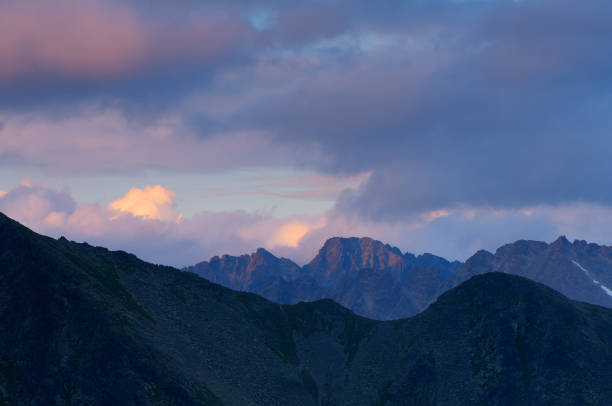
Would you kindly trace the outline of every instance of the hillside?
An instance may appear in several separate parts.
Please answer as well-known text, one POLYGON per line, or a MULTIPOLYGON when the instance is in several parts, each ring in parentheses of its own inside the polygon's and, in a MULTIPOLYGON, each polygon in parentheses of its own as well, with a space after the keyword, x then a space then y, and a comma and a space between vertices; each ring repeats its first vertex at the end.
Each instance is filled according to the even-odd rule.
POLYGON ((571 301, 551 289, 518 276, 496 273, 477 276, 444 294, 424 312, 413 318, 384 322, 365 319, 329 300, 280 306, 251 293, 236 292, 207 281, 194 274, 143 262, 127 253, 40 236, 0 214, 0 404, 171 405, 477 405, 606 405, 612 396, 612 310, 571 301))

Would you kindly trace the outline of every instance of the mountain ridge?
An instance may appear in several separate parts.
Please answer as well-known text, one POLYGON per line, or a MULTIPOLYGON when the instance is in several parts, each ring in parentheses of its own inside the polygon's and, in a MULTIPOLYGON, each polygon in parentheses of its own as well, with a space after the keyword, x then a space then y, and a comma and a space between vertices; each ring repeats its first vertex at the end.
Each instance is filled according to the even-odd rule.
MULTIPOLYGON (((574 299, 612 307, 612 248, 576 239, 572 244, 564 235, 549 243, 531 240, 520 240, 501 246, 493 253, 483 250, 478 251, 464 263, 449 261, 441 257, 427 253, 416 256, 410 253, 402 253, 398 248, 367 237, 359 238, 332 237, 326 241, 313 260, 301 267, 285 258, 278 259, 270 252, 268 258, 293 264, 290 272, 277 272, 267 275, 262 264, 260 280, 245 288, 244 281, 225 281, 216 276, 228 271, 222 267, 215 268, 216 274, 212 274, 206 261, 184 269, 232 288, 255 292, 273 301, 288 304, 328 297, 335 300, 363 316, 385 320, 410 316, 422 311, 442 293, 475 275, 485 272, 497 271, 525 276, 554 288, 574 299)), ((269 268, 280 269, 273 262, 269 268)))
POLYGON ((607 360, 612 356, 612 310, 569 300, 555 291, 520 276, 497 273, 479 274, 444 294, 417 317, 384 322, 360 317, 331 300, 285 305, 276 304, 254 294, 234 291, 178 269, 146 263, 128 253, 41 236, 0 217, 0 404, 18 404, 267 405, 453 405, 457 404, 540 405, 604 405, 612 395, 612 368, 607 360))
MULTIPOLYGON (((451 275, 459 268, 460 264, 428 253, 417 256, 409 253, 402 253, 398 248, 367 237, 359 238, 332 237, 326 241, 312 261, 302 267, 285 258, 278 258, 268 252, 267 263, 260 263, 262 272, 257 275, 231 266, 224 267, 217 256, 184 269, 233 289, 248 291, 260 294, 272 301, 287 304, 293 304, 299 301, 332 298, 363 316, 380 319, 390 319, 411 316, 421 311, 435 298, 451 275), (424 278, 430 282, 422 290, 424 278), (280 263, 292 264, 281 268, 280 263), (266 274, 266 266, 273 271, 266 274)), ((242 260, 244 270, 262 248, 254 253, 237 257, 221 256, 232 263, 242 260)))

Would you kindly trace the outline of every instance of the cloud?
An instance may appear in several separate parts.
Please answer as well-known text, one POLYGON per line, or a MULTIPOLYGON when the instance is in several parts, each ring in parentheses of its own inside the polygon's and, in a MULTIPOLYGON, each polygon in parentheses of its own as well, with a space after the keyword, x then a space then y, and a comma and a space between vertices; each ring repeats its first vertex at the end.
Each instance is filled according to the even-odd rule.
POLYGON ((447 210, 434 210, 423 214, 421 217, 424 221, 429 222, 434 221, 437 219, 450 216, 451 213, 447 210))
POLYGON ((272 242, 275 245, 287 246, 292 247, 298 247, 300 240, 309 232, 310 228, 309 226, 303 223, 296 222, 292 222, 284 225, 275 232, 272 242))
MULTIPOLYGON (((31 203, 31 221, 79 230, 87 222, 102 237, 115 225, 130 221, 157 236, 165 235, 206 252, 245 249, 259 243, 297 254, 335 232, 373 234, 420 248, 415 230, 421 230, 422 244, 442 236, 441 225, 455 230, 446 239, 464 237, 466 248, 449 243, 444 250, 461 256, 485 239, 506 240, 521 233, 547 236, 562 227, 603 235, 586 221, 568 222, 569 213, 606 213, 612 202, 610 159, 612 120, 612 2, 600 0, 479 1, 338 1, 325 3, 303 0, 292 2, 159 2, 63 1, 4 2, 0 7, 0 158, 5 168, 34 167, 61 173, 129 172, 152 168, 198 172, 258 166, 299 168, 319 172, 323 180, 301 179, 294 185, 265 185, 256 191, 303 199, 331 199, 344 191, 319 229, 319 219, 278 219, 246 213, 206 214, 180 223, 128 215, 112 220, 112 209, 80 205, 64 211, 42 192, 31 203), (196 237, 198 227, 208 224, 222 236, 219 243, 196 237), (253 27, 253 12, 271 16, 263 26, 253 27)), ((10 206, 6 206, 25 218, 18 202, 10 206)))
POLYGON ((171 114, 157 115, 146 120, 132 117, 116 108, 94 104, 78 107, 67 116, 29 112, 0 114, 5 126, 0 139, 0 156, 6 163, 17 166, 44 167, 48 170, 58 172, 81 172, 98 173, 106 171, 124 171, 147 168, 167 168, 177 170, 218 170, 253 165, 288 164, 296 153, 283 146, 274 144, 268 133, 253 131, 234 131, 208 134, 202 138, 178 116, 171 114))
MULTIPOLYGON (((354 214, 331 210, 319 216, 295 216, 278 218, 264 213, 247 213, 243 211, 221 212, 204 211, 177 223, 175 213, 157 217, 127 212, 119 216, 115 210, 95 204, 76 204, 67 191, 59 191, 35 185, 30 187, 18 186, 0 197, 0 210, 38 232, 57 237, 63 235, 70 239, 132 252, 146 260, 181 267, 225 253, 236 255, 253 252, 259 247, 267 248, 277 255, 290 258, 301 264, 309 262, 327 239, 334 236, 375 238, 414 253, 431 252, 452 259, 464 260, 479 249, 495 250, 499 246, 518 239, 553 240, 559 235, 566 235, 571 239, 583 239, 610 245, 612 241, 607 231, 612 225, 612 208, 588 204, 554 206, 542 205, 513 209, 459 208, 440 216, 430 216, 429 211, 414 219, 402 219, 392 223, 374 221, 354 214)), ((165 189, 150 187, 127 193, 131 201, 153 200, 167 209, 172 206, 168 201, 171 194, 165 189)), ((159 216, 159 208, 155 206, 151 209, 159 216)))
POLYGON ((216 189, 212 191, 215 196, 228 194, 235 195, 266 195, 283 198, 306 200, 323 200, 334 201, 345 189, 356 189, 366 181, 370 174, 366 173, 345 176, 345 175, 318 174, 302 175, 296 176, 292 173, 289 177, 284 173, 279 173, 279 176, 263 176, 257 175, 244 177, 243 180, 248 182, 248 188, 241 184, 239 188, 224 187, 216 189))
POLYGON ((29 179, 17 187, 0 194, 0 210, 9 216, 18 219, 28 225, 51 225, 57 223, 58 218, 72 213, 76 208, 76 203, 67 190, 58 191, 35 185, 29 179))
POLYGON ((105 206, 97 204, 76 204, 68 192, 36 186, 17 186, 0 197, 0 211, 38 232, 57 237, 63 235, 70 239, 132 252, 146 260, 178 266, 186 266, 218 254, 228 253, 238 255, 263 247, 271 249, 293 246, 295 250, 304 234, 317 227, 318 218, 300 217, 275 218, 268 214, 247 213, 242 211, 224 212, 201 212, 189 218, 183 218, 175 211, 175 193, 159 185, 132 189, 122 197, 105 206))
MULTIPOLYGON (((360 215, 379 220, 394 221, 399 217, 417 215, 423 211, 449 209, 465 205, 514 208, 542 204, 572 204, 583 202, 604 205, 612 205, 612 194, 605 181, 611 170, 606 153, 612 142, 607 135, 612 128, 612 121, 606 112, 612 88, 612 39, 610 4, 602 1, 576 2, 485 2, 455 6, 465 13, 460 18, 441 13, 406 32, 397 29, 393 34, 399 39, 389 45, 339 60, 316 53, 316 64, 299 66, 300 79, 283 91, 264 94, 255 108, 238 112, 233 118, 277 135, 278 142, 318 151, 305 164, 332 173, 372 171, 365 187, 358 192, 345 194, 338 204, 339 209, 357 211, 360 215)), ((289 60, 286 66, 297 69, 289 60)))
POLYGON ((0 7, 0 78, 4 81, 18 76, 36 73, 53 73, 65 75, 110 76, 132 69, 144 59, 146 43, 145 29, 138 20, 137 16, 125 7, 111 6, 102 2, 61 0, 56 2, 34 1, 6 1, 0 7))
POLYGON ((159 20, 144 14, 142 10, 134 9, 116 2, 96 0, 62 0, 50 2, 43 0, 5 1, 0 7, 0 82, 35 76, 53 76, 107 80, 119 76, 133 76, 137 72, 150 69, 151 64, 167 65, 171 63, 215 63, 217 58, 222 58, 234 47, 240 36, 248 33, 248 25, 235 18, 220 17, 214 18, 205 16, 189 19, 169 19, 159 20))
POLYGON ((160 185, 151 186, 147 185, 143 189, 135 188, 130 189, 123 197, 110 203, 108 207, 112 210, 122 213, 129 213, 134 216, 149 219, 154 219, 168 221, 179 221, 184 216, 175 212, 175 192, 160 185))

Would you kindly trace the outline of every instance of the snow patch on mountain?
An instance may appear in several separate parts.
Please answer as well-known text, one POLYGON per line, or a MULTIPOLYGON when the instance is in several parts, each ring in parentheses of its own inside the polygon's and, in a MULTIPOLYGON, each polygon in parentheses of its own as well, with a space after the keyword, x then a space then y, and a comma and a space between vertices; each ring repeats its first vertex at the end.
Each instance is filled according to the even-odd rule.
POLYGON ((571 262, 577 266, 579 268, 597 285, 603 289, 605 293, 612 297, 612 290, 607 287, 593 277, 589 271, 582 266, 577 262, 577 261, 573 260, 571 262))

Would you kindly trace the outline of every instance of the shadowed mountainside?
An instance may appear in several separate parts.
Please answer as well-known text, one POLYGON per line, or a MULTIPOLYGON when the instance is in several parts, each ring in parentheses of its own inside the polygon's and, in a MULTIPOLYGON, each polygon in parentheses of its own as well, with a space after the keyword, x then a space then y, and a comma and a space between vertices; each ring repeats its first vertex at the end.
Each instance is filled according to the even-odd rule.
POLYGON ((385 322, 362 318, 329 300, 281 306, 249 293, 236 292, 207 281, 193 274, 144 262, 127 253, 40 236, 0 214, 0 404, 175 405, 502 405, 606 405, 612 397, 612 310, 569 300, 554 290, 521 277, 494 272, 477 276, 444 294, 424 312, 412 318, 385 322))

